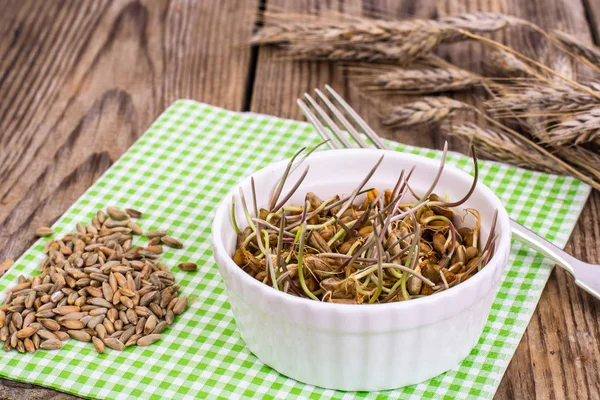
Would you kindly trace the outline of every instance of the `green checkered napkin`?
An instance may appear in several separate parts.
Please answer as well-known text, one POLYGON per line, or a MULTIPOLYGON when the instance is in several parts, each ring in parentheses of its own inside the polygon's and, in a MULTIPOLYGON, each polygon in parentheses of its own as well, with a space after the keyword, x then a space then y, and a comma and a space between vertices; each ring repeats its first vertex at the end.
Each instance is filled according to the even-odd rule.
MULTIPOLYGON (((514 242, 508 268, 481 339, 469 356, 456 368, 421 384, 381 393, 341 392, 313 387, 287 378, 261 363, 246 347, 237 332, 225 291, 212 256, 209 237, 213 213, 224 195, 243 177, 272 162, 290 156, 301 147, 315 145, 320 139, 306 123, 252 114, 235 113, 184 99, 172 105, 117 163, 76 202, 53 227, 59 234, 74 230, 78 221, 89 221, 98 209, 108 206, 132 207, 146 212, 139 223, 146 230, 161 228, 169 230, 187 246, 182 250, 168 250, 161 259, 170 267, 187 260, 198 262, 200 270, 194 274, 172 269, 185 294, 196 298, 189 308, 163 335, 164 339, 149 347, 131 347, 122 352, 107 350, 107 354, 97 355, 92 345, 70 340, 61 351, 41 351, 34 354, 2 353, 0 360, 0 376, 48 387, 85 397, 122 399, 129 398, 322 398, 488 398, 492 397, 530 319, 553 265, 523 245, 514 242)), ((561 246, 565 245, 589 193, 589 187, 574 179, 532 172, 492 162, 481 162, 480 177, 502 200, 512 217, 561 246)), ((0 281, 0 291, 14 284, 19 274, 28 276, 37 271, 46 238, 42 239, 26 252, 0 281)), ((390 143, 391 148, 439 159, 440 152, 390 143)), ((471 171, 470 159, 451 152, 447 162, 465 171, 471 171)))

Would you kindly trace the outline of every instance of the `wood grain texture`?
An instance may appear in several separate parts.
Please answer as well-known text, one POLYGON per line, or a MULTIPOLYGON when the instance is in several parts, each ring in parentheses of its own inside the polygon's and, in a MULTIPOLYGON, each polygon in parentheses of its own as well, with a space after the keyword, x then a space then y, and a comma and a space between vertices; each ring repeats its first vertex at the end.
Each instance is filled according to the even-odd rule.
MULTIPOLYGON (((393 132, 382 126, 376 111, 388 98, 381 98, 375 103, 361 94, 359 90, 350 83, 343 68, 326 62, 297 61, 293 62, 282 60, 275 49, 266 47, 260 49, 256 69, 256 75, 251 106, 251 111, 270 114, 293 119, 304 119, 295 101, 306 92, 313 93, 314 88, 321 88, 328 83, 345 98, 352 103, 357 112, 375 129, 383 135, 389 134, 393 132), (271 79, 276 75, 278 79, 271 79)), ((382 13, 389 17, 405 18, 410 15, 414 15, 425 18, 435 17, 433 1, 421 1, 417 0, 407 1, 374 1, 364 2, 360 0, 341 1, 330 1, 306 0, 287 2, 283 0, 269 0, 266 9, 272 8, 290 12, 319 14, 325 10, 331 10, 351 15, 361 15, 373 12, 382 13)), ((410 143, 426 147, 434 147, 435 131, 422 129, 413 132, 410 143)))
MULTIPOLYGON (((392 131, 381 127, 376 111, 381 106, 406 99, 383 97, 376 103, 362 94, 349 80, 342 68, 325 63, 283 61, 272 48, 251 49, 245 45, 254 29, 259 0, 236 1, 166 0, 67 0, 63 1, 3 0, 0 16, 0 237, 0 261, 7 257, 17 258, 34 240, 33 233, 40 224, 51 224, 125 151, 169 103, 179 98, 189 98, 236 110, 245 109, 290 118, 303 119, 294 101, 305 92, 331 83, 381 135, 413 145, 439 148, 445 138, 439 129, 392 131)), ((597 302, 574 285, 572 278, 561 270, 554 271, 533 318, 498 390, 497 399, 600 398, 600 308, 597 302)), ((596 0, 446 0, 303 0, 297 1, 265 0, 266 6, 298 12, 320 12, 326 8, 359 16, 377 11, 394 18, 446 16, 466 11, 498 11, 528 19, 545 28, 559 28, 576 34, 580 38, 599 41, 600 6, 596 0)), ((583 260, 600 263, 600 193, 593 193, 566 249, 583 260)), ((71 399, 68 395, 30 385, 0 380, 0 399, 71 399)), ((464 67, 480 71, 483 46, 474 42, 443 47, 438 54, 464 67)), ((519 29, 493 37, 526 52, 541 45, 539 36, 519 29)), ((463 144, 450 140, 452 149, 464 150, 463 144)), ((472 95, 460 95, 458 99, 474 102, 472 95)))
MULTIPOLYGON (((600 357, 598 351, 600 313, 596 306, 597 301, 574 285, 572 277, 558 267, 551 276, 534 315, 497 392, 497 399, 527 398, 577 399, 600 398, 600 379, 598 361, 600 357)), ((480 11, 489 10, 503 12, 532 21, 544 29, 560 29, 574 34, 580 38, 591 40, 592 36, 586 20, 583 4, 578 2, 565 2, 558 0, 527 1, 510 0, 499 6, 497 2, 479 3, 474 7, 461 2, 445 2, 445 10, 440 10, 440 15, 453 14, 459 11, 480 11)), ((583 260, 599 263, 597 248, 600 238, 597 227, 583 221, 597 221, 600 214, 598 192, 594 192, 581 217, 567 248, 570 253, 583 260)), ((495 35, 495 38, 529 54, 544 54, 545 45, 538 35, 523 29, 514 29, 495 35)), ((448 56, 451 61, 474 69, 478 67, 476 52, 483 50, 479 44, 457 45, 448 56)))
MULTIPOLYGON (((191 98, 235 110, 241 110, 244 102, 247 76, 250 70, 251 52, 246 43, 255 25, 251 12, 257 10, 258 1, 246 1, 243 8, 234 0, 214 2, 189 0, 147 0, 143 1, 71 0, 63 1, 11 0, 2 2, 0 16, 0 207, 0 260, 9 257, 16 258, 34 242, 34 230, 42 224, 50 225, 134 142, 169 104, 178 98, 191 98)), ((0 399, 69 398, 54 391, 0 380, 0 399)))
POLYGON ((589 27, 592 35, 594 45, 600 45, 600 3, 596 0, 582 0, 585 9, 589 27))
MULTIPOLYGON (((245 43, 254 27, 254 19, 234 0, 216 3, 191 1, 98 1, 44 2, 34 1, 9 1, 0 16, 4 40, 0 40, 0 156, 0 241, 4 244, 0 250, 0 258, 18 256, 33 240, 32 233, 38 225, 51 223, 113 162, 132 144, 168 104, 179 98, 191 98, 236 110, 242 109, 251 50, 246 46, 232 46, 245 43), (233 16, 245 22, 232 24, 226 22, 233 16)), ((258 4, 247 2, 256 9, 258 4)))

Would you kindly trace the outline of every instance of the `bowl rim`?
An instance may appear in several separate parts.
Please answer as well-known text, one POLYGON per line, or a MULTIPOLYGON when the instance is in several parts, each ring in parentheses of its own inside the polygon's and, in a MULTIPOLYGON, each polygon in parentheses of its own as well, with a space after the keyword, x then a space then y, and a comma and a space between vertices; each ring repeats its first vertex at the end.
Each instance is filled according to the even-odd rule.
MULTIPOLYGON (((225 268, 240 278, 244 284, 262 291, 266 291, 265 295, 276 296, 279 300, 292 304, 317 307, 333 310, 369 310, 373 311, 400 310, 407 308, 420 306, 425 307, 460 294, 461 290, 465 291, 494 272, 495 268, 505 268, 502 264, 503 253, 508 252, 510 248, 511 237, 509 216, 504 206, 498 197, 480 179, 477 184, 476 191, 483 191, 483 195, 494 204, 498 212, 496 229, 499 233, 494 254, 485 266, 493 266, 483 269, 466 281, 449 289, 436 294, 406 301, 370 304, 345 304, 317 301, 292 295, 282 292, 251 277, 236 264, 226 250, 223 241, 214 232, 224 226, 230 211, 230 206, 232 199, 239 187, 249 182, 252 176, 256 179, 259 175, 270 172, 288 164, 289 158, 269 164, 238 181, 223 199, 217 209, 211 228, 211 239, 214 259, 219 267, 225 268)), ((405 159, 414 161, 416 167, 420 164, 434 164, 439 167, 439 160, 411 153, 391 150, 371 149, 360 149, 340 149, 326 150, 313 153, 304 162, 342 153, 366 153, 396 157, 401 155, 405 159)), ((472 180, 473 176, 451 165, 445 164, 444 170, 448 169, 472 180)))

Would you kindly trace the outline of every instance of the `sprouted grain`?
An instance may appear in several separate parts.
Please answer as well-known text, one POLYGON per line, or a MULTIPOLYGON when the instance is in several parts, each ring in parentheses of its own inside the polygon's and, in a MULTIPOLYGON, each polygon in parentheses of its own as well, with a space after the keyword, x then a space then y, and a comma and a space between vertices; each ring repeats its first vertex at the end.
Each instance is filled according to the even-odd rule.
POLYGON ((429 189, 421 196, 415 195, 409 183, 412 172, 401 171, 395 187, 381 191, 364 188, 382 160, 378 162, 348 197, 337 196, 323 200, 316 193, 308 192, 303 205, 284 205, 299 185, 279 201, 283 185, 294 163, 292 159, 274 191, 269 209, 257 207, 256 194, 252 184, 252 204, 248 205, 244 193, 240 189, 240 198, 248 226, 241 231, 235 218, 235 206, 231 205, 233 224, 238 234, 236 250, 233 256, 234 262, 250 275, 263 283, 288 294, 320 301, 348 304, 383 303, 401 301, 422 297, 446 290, 472 277, 486 265, 494 252, 496 213, 486 243, 480 243, 481 216, 476 209, 466 209, 464 213, 454 209, 466 201, 472 193, 477 182, 477 164, 474 152, 475 175, 472 187, 462 200, 450 202, 433 193, 444 167, 445 152, 437 175, 429 189), (463 223, 465 212, 475 218, 475 224, 471 227, 463 223), (255 210, 255 217, 251 216, 250 209, 255 210))

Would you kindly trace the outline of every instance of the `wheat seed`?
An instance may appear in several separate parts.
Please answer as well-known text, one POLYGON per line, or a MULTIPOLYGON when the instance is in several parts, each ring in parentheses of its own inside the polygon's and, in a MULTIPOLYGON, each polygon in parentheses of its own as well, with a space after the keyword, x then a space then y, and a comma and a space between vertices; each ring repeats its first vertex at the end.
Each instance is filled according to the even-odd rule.
POLYGON ((61 307, 57 307, 52 310, 55 314, 62 315, 66 315, 71 313, 75 313, 80 311, 80 307, 76 306, 63 306, 61 307))
POLYGON ((146 237, 148 237, 150 239, 157 238, 155 237, 159 237, 161 238, 168 235, 168 231, 164 230, 153 230, 155 231, 150 231, 146 232, 146 237))
POLYGON ((95 336, 94 336, 90 339, 92 339, 92 342, 97 352, 101 354, 105 352, 105 346, 101 339, 95 336))
POLYGON ((24 346, 25 350, 29 353, 31 353, 35 352, 36 348, 33 342, 30 338, 25 338, 23 341, 24 346))
POLYGON ((40 343, 40 349, 50 350, 54 350, 62 348, 62 342, 59 340, 50 339, 52 340, 47 340, 40 343))
POLYGON ((188 297, 184 296, 180 298, 179 298, 175 304, 172 310, 175 315, 178 315, 182 313, 187 307, 188 301, 187 303, 187 298, 188 297))
POLYGON ((161 334, 150 334, 145 336, 144 336, 137 340, 137 345, 140 346, 147 346, 157 341, 161 338, 161 334))
POLYGON ((12 265, 14 265, 14 260, 10 259, 7 259, 0 263, 0 276, 1 276, 9 270, 12 265))
MULTIPOLYGON (((93 341, 97 351, 104 351, 104 346, 121 351, 128 344, 135 344, 143 336, 133 337, 134 331, 147 336, 163 330, 174 321, 174 313, 167 309, 168 305, 179 313, 187 307, 187 298, 178 296, 179 287, 168 268, 155 260, 163 249, 158 244, 148 248, 133 246, 131 234, 136 228, 129 219, 131 214, 109 207, 107 219, 103 212, 98 212, 89 225, 78 223, 76 232, 68 233, 62 238, 47 242, 44 249, 46 257, 40 266, 41 275, 31 278, 20 276, 16 285, 7 290, 5 302, 0 308, 0 338, 4 343, 4 350, 15 349, 20 352, 61 348, 63 340, 73 339, 86 342, 93 341)), ((175 239, 166 237, 167 242, 181 249, 182 244, 175 239)), ((156 238, 160 239, 167 232, 158 232, 156 238)), ((150 344, 154 340, 146 339, 142 343, 150 344)))
POLYGON ((22 339, 27 338, 31 336, 37 332, 39 328, 36 326, 31 326, 21 329, 22 330, 16 332, 16 336, 18 339, 22 339))
POLYGON ((133 221, 129 221, 127 227, 130 229, 133 234, 137 235, 141 235, 143 234, 143 230, 135 223, 133 221))
POLYGON ((181 242, 174 238, 167 236, 165 236, 161 238, 162 243, 163 243, 169 247, 179 249, 183 248, 183 244, 181 242))
POLYGON ((113 207, 107 207, 107 212, 109 216, 112 220, 119 221, 124 221, 129 219, 129 215, 125 212, 117 208, 113 207))
POLYGON ((41 338, 45 340, 59 340, 57 336, 53 333, 51 331, 45 330, 41 329, 43 330, 39 330, 36 334, 41 338))
POLYGON ((40 226, 36 231, 36 236, 41 237, 45 237, 53 235, 55 233, 53 229, 50 228, 45 226, 40 226))
POLYGON ((150 245, 146 247, 146 251, 148 251, 155 254, 160 254, 164 251, 163 250, 162 246, 158 245, 150 245))
POLYGON ((88 342, 91 340, 91 335, 88 333, 82 330, 68 330, 67 332, 71 338, 72 338, 79 341, 88 342))
POLYGON ((124 350, 125 346, 119 339, 113 338, 105 338, 103 341, 104 344, 111 349, 120 351, 124 350))
POLYGON ((192 262, 184 262, 179 264, 178 263, 178 268, 183 271, 189 272, 193 272, 197 270, 197 264, 192 262))
POLYGON ((157 324, 155 328, 152 332, 154 334, 161 334, 169 325, 170 324, 166 321, 161 321, 161 322, 157 324))
POLYGON ((142 218, 143 214, 143 213, 135 209, 130 208, 126 208, 125 211, 131 218, 133 218, 137 219, 142 218))

